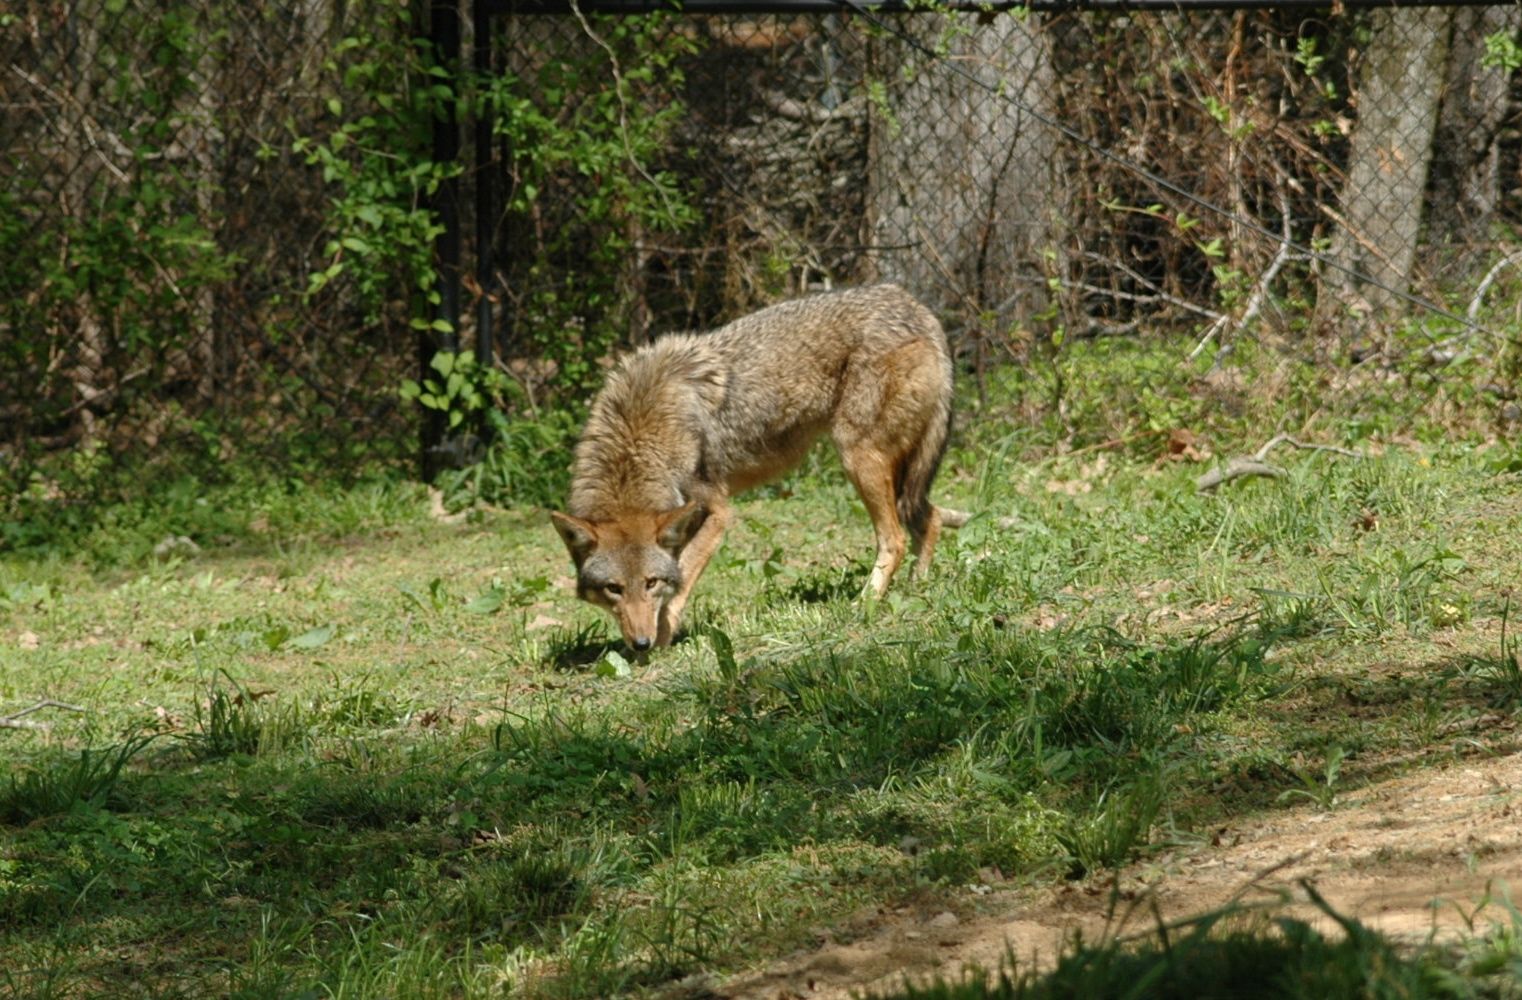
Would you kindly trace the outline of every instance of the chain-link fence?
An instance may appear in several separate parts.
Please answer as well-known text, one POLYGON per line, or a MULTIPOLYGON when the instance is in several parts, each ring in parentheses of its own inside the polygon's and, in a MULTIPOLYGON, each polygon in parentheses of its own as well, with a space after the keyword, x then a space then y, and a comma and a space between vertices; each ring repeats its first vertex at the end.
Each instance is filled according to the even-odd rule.
POLYGON ((21 0, 0 10, 0 502, 13 490, 53 491, 105 481, 115 467, 140 473, 146 465, 206 472, 237 457, 262 456, 278 469, 396 451, 416 418, 399 406, 395 385, 415 368, 405 287, 370 295, 355 278, 317 287, 339 252, 332 244, 341 197, 319 156, 342 103, 357 86, 334 55, 368 13, 317 0, 261 5, 151 4, 125 0, 21 0))
MULTIPOLYGON (((1051 338, 1192 333, 1212 356, 1243 328, 1295 337, 1325 353, 1370 352, 1404 319, 1459 332, 1490 268, 1507 257, 1519 215, 1514 43, 1522 19, 1516 6, 1358 10, 1245 10, 1185 13, 880 14, 843 4, 838 13, 803 16, 703 16, 669 20, 667 30, 694 42, 664 86, 640 83, 642 107, 682 106, 664 166, 682 176, 703 221, 682 234, 638 232, 629 238, 620 327, 639 339, 652 327, 697 326, 805 289, 877 279, 898 280, 934 304, 973 363, 1024 358, 1032 342, 1051 338)), ((505 34, 521 75, 604 45, 608 74, 628 71, 596 24, 578 16, 511 18, 505 34)), ((531 295, 538 257, 517 238, 521 270, 504 263, 504 288, 519 301, 531 295)))
POLYGON ((1034 347, 1101 337, 1178 338, 1178 392, 1225 365, 1246 334, 1298 365, 1310 359, 1342 372, 1393 372, 1419 354, 1429 368, 1481 358, 1486 399, 1506 411, 1503 298, 1521 220, 1517 6, 1228 10, 1212 12, 878 13, 844 3, 832 13, 597 16, 584 9, 491 18, 490 59, 435 68, 427 49, 428 11, 302 0, 255 6, 147 5, 137 0, 23 0, 0 16, 0 233, 0 450, 12 490, 33 470, 137 455, 172 464, 253 454, 280 464, 407 454, 422 417, 396 393, 441 343, 487 344, 522 413, 588 389, 608 351, 670 329, 706 327, 787 294, 878 279, 899 280, 938 309, 969 369, 1028 360, 1034 347), (456 205, 467 264, 455 340, 418 341, 442 303, 427 281, 440 192, 453 190, 433 139, 454 82, 463 120, 491 123, 460 162, 462 185, 486 196, 456 205))

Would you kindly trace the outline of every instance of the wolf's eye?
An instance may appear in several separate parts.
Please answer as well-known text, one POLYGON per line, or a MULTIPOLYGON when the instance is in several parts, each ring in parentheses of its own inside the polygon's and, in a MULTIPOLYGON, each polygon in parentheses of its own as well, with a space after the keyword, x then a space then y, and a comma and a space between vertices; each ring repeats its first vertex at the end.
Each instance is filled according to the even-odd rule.
POLYGON ((623 592, 623 588, 620 584, 614 583, 607 583, 603 589, 610 597, 617 597, 621 596, 623 592))
POLYGON ((654 591, 662 582, 661 578, 654 577, 649 577, 645 579, 645 584, 647 591, 654 591))

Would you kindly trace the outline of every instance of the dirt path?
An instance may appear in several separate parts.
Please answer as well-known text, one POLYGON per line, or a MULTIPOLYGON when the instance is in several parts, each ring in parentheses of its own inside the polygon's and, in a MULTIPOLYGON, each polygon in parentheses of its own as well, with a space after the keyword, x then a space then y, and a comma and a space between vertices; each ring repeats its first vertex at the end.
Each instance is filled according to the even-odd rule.
MULTIPOLYGON (((1144 931, 1155 924, 1154 908, 1169 920, 1209 911, 1234 899, 1269 900, 1277 891, 1291 895, 1290 913, 1308 919, 1320 917, 1299 885, 1308 879, 1335 909, 1389 934, 1421 940, 1434 931, 1459 931, 1490 883, 1505 883, 1522 899, 1522 752, 1507 756, 1424 771, 1356 791, 1327 812, 1307 803, 1219 829, 1209 845, 1153 859, 1121 873, 1120 934, 1144 931)), ((961 920, 951 913, 905 911, 883 915, 853 941, 795 956, 762 973, 732 982, 719 993, 733 1000, 843 1000, 867 990, 887 991, 906 978, 954 977, 967 965, 995 968, 1010 950, 1021 960, 1047 964, 1076 930, 1092 941, 1106 932, 1113 893, 1108 882, 1103 886, 1068 885, 1039 892, 992 892, 966 908, 977 914, 961 920)), ((1494 909, 1477 921, 1481 931, 1502 915, 1494 909)))

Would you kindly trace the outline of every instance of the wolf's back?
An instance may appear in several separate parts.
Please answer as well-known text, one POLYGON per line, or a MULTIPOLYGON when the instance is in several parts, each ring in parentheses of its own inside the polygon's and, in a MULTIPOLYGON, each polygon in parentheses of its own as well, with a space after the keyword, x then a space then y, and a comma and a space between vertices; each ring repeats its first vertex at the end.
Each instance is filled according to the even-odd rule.
POLYGON ((746 315, 708 334, 670 334, 626 357, 610 375, 593 407, 574 461, 570 511, 596 521, 629 510, 667 510, 686 502, 706 483, 721 483, 738 474, 742 482, 764 482, 767 470, 790 467, 823 429, 838 421, 843 410, 870 406, 908 378, 938 401, 916 449, 904 455, 897 506, 907 526, 916 529, 928 514, 928 490, 944 448, 950 415, 951 363, 944 332, 929 310, 896 285, 878 285, 791 300, 746 315), (913 371, 894 369, 893 358, 914 358, 913 371), (748 479, 744 471, 762 470, 748 479))

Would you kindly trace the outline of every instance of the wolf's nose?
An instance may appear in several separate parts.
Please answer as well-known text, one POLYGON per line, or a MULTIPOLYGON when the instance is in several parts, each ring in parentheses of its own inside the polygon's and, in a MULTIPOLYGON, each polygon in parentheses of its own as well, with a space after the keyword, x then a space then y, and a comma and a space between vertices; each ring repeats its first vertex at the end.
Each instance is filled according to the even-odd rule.
POLYGON ((645 652, 649 650, 653 644, 652 639, 648 637, 639 637, 634 640, 632 644, 635 650, 639 652, 645 652))

